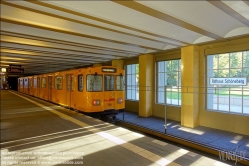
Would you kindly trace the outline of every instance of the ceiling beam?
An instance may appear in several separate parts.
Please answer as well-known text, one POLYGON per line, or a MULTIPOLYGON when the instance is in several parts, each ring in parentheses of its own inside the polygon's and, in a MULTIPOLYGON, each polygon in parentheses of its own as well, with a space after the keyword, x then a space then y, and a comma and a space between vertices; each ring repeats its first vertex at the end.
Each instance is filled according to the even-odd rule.
POLYGON ((188 45, 190 43, 176 39, 169 37, 160 35, 146 31, 139 29, 135 28, 125 25, 114 22, 100 18, 89 15, 83 13, 77 12, 78 11, 68 9, 58 6, 47 3, 46 3, 43 1, 34 0, 30 1, 28 0, 24 0, 24 1, 38 5, 55 10, 56 10, 67 13, 78 16, 90 19, 96 21, 115 26, 122 28, 123 28, 134 31, 148 35, 165 39, 177 42, 188 45))
POLYGON ((221 1, 219 0, 206 0, 210 3, 230 16, 239 21, 245 25, 249 27, 249 20, 248 20, 244 17, 231 8, 221 1))
POLYGON ((189 30, 203 35, 214 39, 221 39, 224 38, 220 36, 206 30, 202 29, 198 27, 183 21, 169 15, 144 5, 132 0, 123 1, 117 0, 110 0, 116 3, 126 7, 137 11, 153 17, 164 21, 178 26, 189 30))
POLYGON ((5 18, 6 17, 1 17, 1 22, 3 22, 15 24, 24 26, 31 27, 39 29, 48 30, 48 31, 57 32, 59 33, 71 35, 81 37, 88 38, 96 40, 108 42, 118 44, 135 47, 140 48, 155 50, 161 50, 161 49, 153 47, 146 46, 138 44, 130 43, 125 42, 117 40, 103 38, 101 37, 93 36, 80 33, 67 30, 59 28, 52 27, 48 25, 34 24, 36 23, 27 22, 15 19, 5 18))
POLYGON ((176 46, 182 46, 182 44, 177 44, 164 41, 160 40, 158 40, 146 37, 139 35, 134 34, 125 32, 118 30, 113 29, 101 26, 93 24, 78 20, 79 19, 74 19, 58 15, 42 11, 30 8, 15 4, 4 1, 3 0, 2 4, 16 8, 17 8, 28 11, 44 15, 60 19, 68 21, 77 23, 83 25, 89 26, 91 27, 100 29, 105 30, 107 31, 121 34, 136 37, 142 39, 149 40, 155 42, 171 45, 176 46))
POLYGON ((136 55, 140 53, 141 52, 130 51, 118 49, 103 47, 92 45, 90 45, 74 42, 64 40, 60 40, 56 39, 48 38, 26 34, 17 33, 5 31, 1 31, 1 34, 4 35, 13 37, 17 37, 27 39, 43 41, 58 44, 62 44, 71 46, 75 46, 84 48, 95 49, 100 50, 113 52, 114 54, 116 53, 120 53, 131 54, 136 55))

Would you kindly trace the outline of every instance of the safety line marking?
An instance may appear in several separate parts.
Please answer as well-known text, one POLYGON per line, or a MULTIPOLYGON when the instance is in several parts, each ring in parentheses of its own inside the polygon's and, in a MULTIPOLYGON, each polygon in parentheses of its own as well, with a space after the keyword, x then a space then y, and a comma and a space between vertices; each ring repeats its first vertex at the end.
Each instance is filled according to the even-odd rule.
POLYGON ((64 118, 65 119, 70 121, 82 127, 90 126, 87 124, 82 122, 67 115, 53 109, 49 107, 44 105, 32 100, 18 94, 10 91, 8 91, 28 101, 41 107, 59 116, 64 118))

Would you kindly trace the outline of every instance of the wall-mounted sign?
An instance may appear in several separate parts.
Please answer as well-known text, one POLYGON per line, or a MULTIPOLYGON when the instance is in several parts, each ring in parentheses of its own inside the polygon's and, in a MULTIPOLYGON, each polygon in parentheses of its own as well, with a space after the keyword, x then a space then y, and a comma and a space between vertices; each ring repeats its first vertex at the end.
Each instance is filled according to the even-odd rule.
POLYGON ((102 68, 102 72, 115 73, 116 73, 116 68, 102 68))
POLYGON ((24 73, 24 69, 22 68, 7 68, 7 72, 10 73, 24 73))
POLYGON ((245 77, 237 77, 235 78, 210 78, 210 85, 239 85, 244 86, 242 85, 247 85, 247 78, 245 77))

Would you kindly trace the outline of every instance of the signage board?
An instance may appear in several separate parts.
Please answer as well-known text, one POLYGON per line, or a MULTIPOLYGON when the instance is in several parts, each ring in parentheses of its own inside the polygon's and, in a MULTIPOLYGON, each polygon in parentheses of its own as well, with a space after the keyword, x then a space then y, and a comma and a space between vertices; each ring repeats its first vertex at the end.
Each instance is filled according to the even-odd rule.
POLYGON ((7 72, 10 73, 24 73, 24 69, 22 68, 7 68, 7 72))
POLYGON ((247 85, 247 78, 245 77, 235 77, 231 78, 210 78, 209 82, 211 86, 212 85, 238 85, 243 86, 247 85))
POLYGON ((115 73, 116 73, 116 68, 102 68, 102 72, 115 73))

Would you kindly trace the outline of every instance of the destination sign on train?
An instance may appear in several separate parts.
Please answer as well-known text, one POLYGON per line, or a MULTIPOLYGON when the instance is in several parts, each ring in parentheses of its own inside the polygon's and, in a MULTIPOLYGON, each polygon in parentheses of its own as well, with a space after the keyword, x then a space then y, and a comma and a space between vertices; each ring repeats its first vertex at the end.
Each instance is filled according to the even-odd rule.
POLYGON ((24 69, 22 68, 7 68, 7 72, 10 73, 24 73, 24 69))
POLYGON ((102 72, 105 72, 116 73, 116 68, 102 68, 102 72))
POLYGON ((210 85, 247 85, 247 78, 245 77, 239 77, 235 78, 210 78, 210 85))

